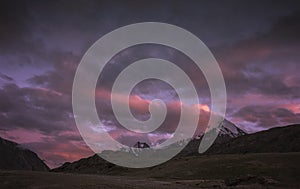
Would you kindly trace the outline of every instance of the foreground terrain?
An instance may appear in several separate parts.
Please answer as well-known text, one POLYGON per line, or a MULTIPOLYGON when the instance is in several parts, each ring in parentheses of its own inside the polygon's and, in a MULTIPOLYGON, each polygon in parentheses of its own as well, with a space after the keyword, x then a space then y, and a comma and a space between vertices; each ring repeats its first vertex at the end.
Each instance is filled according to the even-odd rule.
POLYGON ((112 168, 111 172, 104 175, 77 174, 73 173, 37 172, 29 171, 0 171, 0 188, 95 188, 107 189, 114 188, 300 188, 300 165, 299 163, 300 155, 299 151, 294 153, 262 153, 252 154, 210 155, 185 157, 177 158, 158 166, 146 169, 138 169, 112 168))

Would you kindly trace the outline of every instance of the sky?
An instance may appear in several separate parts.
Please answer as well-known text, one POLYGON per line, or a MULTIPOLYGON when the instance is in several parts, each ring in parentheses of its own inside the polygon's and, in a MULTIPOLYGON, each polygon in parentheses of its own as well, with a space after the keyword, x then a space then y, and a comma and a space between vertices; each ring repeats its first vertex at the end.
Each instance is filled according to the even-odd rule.
MULTIPOLYGON (((72 85, 77 66, 85 53, 94 42, 107 33, 122 26, 140 22, 163 22, 181 27, 191 32, 203 41, 212 52, 219 64, 224 76, 227 93, 227 109, 225 118, 247 132, 251 133, 279 126, 300 123, 300 3, 296 1, 180 1, 136 1, 92 1, 30 1, 0 0, 0 137, 17 142, 34 151, 51 167, 56 167, 67 161, 74 161, 93 154, 84 142, 77 129, 72 110, 72 85)), ((201 71, 196 68, 192 61, 183 54, 169 47, 158 45, 144 44, 128 48, 113 57, 103 71, 98 80, 95 96, 98 114, 110 135, 124 144, 133 145, 138 139, 153 144, 172 136, 178 122, 180 102, 174 89, 164 82, 157 80, 147 80, 140 83, 133 89, 130 98, 131 110, 135 116, 142 120, 149 118, 148 106, 151 100, 159 98, 165 101, 169 110, 165 121, 160 129, 148 134, 135 134, 123 128, 115 119, 111 109, 110 98, 111 87, 118 74, 127 66, 140 59, 152 57, 166 59, 181 67, 190 77, 196 87, 200 102, 198 106, 202 113, 200 127, 208 118, 210 110, 210 95, 207 83, 201 71)))

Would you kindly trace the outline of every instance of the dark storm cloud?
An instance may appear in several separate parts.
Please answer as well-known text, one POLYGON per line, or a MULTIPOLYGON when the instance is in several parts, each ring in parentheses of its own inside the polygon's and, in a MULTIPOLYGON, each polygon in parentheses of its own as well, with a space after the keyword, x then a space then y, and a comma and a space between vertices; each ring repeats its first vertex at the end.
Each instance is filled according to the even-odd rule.
POLYGON ((30 34, 30 29, 28 25, 28 22, 30 18, 29 13, 27 9, 28 8, 25 1, 20 1, 16 4, 11 3, 13 2, 7 1, 1 1, 0 4, 0 27, 1 25, 0 34, 0 38, 1 42, 0 44, 1 50, 1 54, 6 52, 6 50, 13 50, 17 53, 20 49, 19 48, 25 46, 23 45, 28 45, 25 40, 25 36, 31 35, 30 34))
POLYGON ((246 106, 248 107, 241 108, 234 116, 240 120, 241 121, 243 120, 254 123, 259 127, 268 128, 288 123, 298 123, 300 122, 300 118, 299 114, 296 114, 289 110, 284 108, 267 106, 246 106))
POLYGON ((6 56, 6 59, 10 58, 12 62, 19 64, 33 63, 34 64, 43 64, 46 60, 42 58, 55 49, 59 49, 59 51, 74 52, 81 56, 93 42, 104 34, 118 27, 137 22, 154 21, 171 23, 185 28, 197 35, 210 46, 215 46, 225 43, 229 43, 252 36, 256 32, 264 31, 270 27, 270 22, 298 8, 295 6, 296 1, 275 2, 271 1, 240 3, 236 1, 225 2, 215 1, 134 1, 127 2, 123 1, 48 1, 44 2, 36 1, 1 1, 0 29, 1 47, 1 54, 6 56), (23 58, 15 60, 9 55, 17 55, 23 58), (236 19, 241 16, 245 19, 236 19))
POLYGON ((27 80, 32 84, 45 87, 52 90, 59 92, 63 94, 70 95, 71 93, 73 80, 75 75, 75 72, 79 61, 79 57, 70 52, 71 53, 56 53, 54 57, 52 58, 56 60, 53 64, 53 69, 43 74, 33 76, 27 80))
POLYGON ((1 130, 13 130, 17 128, 21 128, 31 130, 36 130, 48 134, 71 129, 73 121, 70 115, 71 106, 70 103, 70 98, 56 93, 52 91, 47 89, 37 88, 20 88, 14 84, 6 84, 0 91, 1 100, 0 101, 1 106, 0 111, 1 121, 0 126, 1 130))
MULTIPOLYGON (((190 78, 195 85, 198 93, 201 97, 205 97, 209 95, 207 83, 201 71, 194 63, 191 59, 181 52, 175 49, 161 45, 147 44, 137 45, 126 49, 122 51, 116 55, 112 58, 104 69, 98 81, 98 88, 104 88, 110 91, 114 82, 117 77, 121 72, 125 68, 131 64, 139 60, 147 58, 155 58, 167 60, 175 64, 181 68, 190 78)), ((143 97, 148 99, 161 98, 167 101, 170 100, 175 100, 179 98, 173 88, 167 84, 154 79, 150 79, 142 82, 133 89, 133 94, 142 95, 143 97)), ((172 73, 168 71, 167 75, 170 79, 177 77, 172 73)))
POLYGON ((285 97, 290 96, 299 98, 299 85, 290 85, 284 81, 290 76, 299 77, 296 70, 300 69, 299 64, 300 60, 299 56, 300 44, 300 12, 295 12, 289 16, 281 19, 267 32, 246 40, 241 41, 232 46, 220 48, 216 51, 216 55, 221 65, 225 78, 228 90, 228 92, 232 92, 233 95, 251 92, 256 92, 268 95, 277 95, 285 97))
POLYGON ((12 81, 15 80, 11 77, 10 77, 7 75, 0 72, 0 78, 6 81, 12 81))
POLYGON ((34 21, 34 17, 30 8, 30 2, 26 1, 4 1, 6 0, 0 2, 0 42, 0 60, 2 66, 7 65, 18 65, 22 66, 35 65, 43 65, 50 62, 45 57, 49 56, 45 45, 45 41, 35 36, 36 23, 34 21))
MULTIPOLYGON (((220 46, 214 50, 216 56, 222 68, 229 93, 234 96, 238 96, 249 93, 255 93, 274 96, 280 96, 283 98, 298 98, 300 93, 299 85, 295 84, 291 85, 285 81, 292 76, 295 80, 299 80, 299 76, 296 72, 300 61, 298 53, 300 49, 299 44, 299 12, 295 12, 289 16, 282 18, 266 31, 248 39, 240 41, 229 46, 220 46), (286 36, 289 36, 286 41, 286 36)), ((198 92, 202 97, 208 96, 207 84, 201 72, 194 67, 190 60, 170 49, 168 50, 164 47, 159 47, 154 51, 155 47, 151 46, 150 50, 143 46, 138 46, 124 51, 113 59, 114 65, 108 66, 106 72, 103 76, 104 80, 102 79, 105 84, 111 85, 116 77, 124 67, 133 62, 142 58, 149 57, 163 58, 175 63, 185 70, 197 86, 198 92)), ((153 88, 158 87, 157 82, 153 87, 149 87, 148 91, 153 94, 153 88)), ((145 92, 147 87, 139 87, 145 92)))

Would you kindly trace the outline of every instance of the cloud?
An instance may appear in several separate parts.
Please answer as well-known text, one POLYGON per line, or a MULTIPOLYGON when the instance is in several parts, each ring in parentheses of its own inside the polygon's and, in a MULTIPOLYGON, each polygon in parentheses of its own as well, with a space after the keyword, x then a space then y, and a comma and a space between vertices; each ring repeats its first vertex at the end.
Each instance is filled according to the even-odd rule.
MULTIPOLYGON (((77 153, 66 155, 67 153, 60 148, 66 147, 76 150, 73 145, 77 145, 77 151, 84 148, 83 152, 90 153, 79 134, 76 128, 71 108, 71 99, 69 94, 66 90, 57 91, 53 89, 60 89, 60 87, 51 89, 50 87, 46 88, 38 87, 20 87, 14 83, 4 85, 0 90, 1 103, 0 113, 1 121, 0 126, 1 134, 10 139, 21 143, 40 154, 44 158, 51 158, 50 166, 55 166, 54 161, 59 160, 59 162, 69 160, 74 160, 79 156, 79 152, 77 153), (54 147, 57 148, 55 153, 49 154, 54 147), (69 145, 64 143, 70 143, 69 145)), ((167 117, 162 126, 157 130, 149 135, 147 134, 138 134, 124 129, 115 119, 110 107, 100 108, 104 111, 99 115, 107 124, 108 132, 117 140, 124 143, 125 145, 132 146, 136 141, 141 140, 154 144, 163 141, 164 137, 170 137, 175 130, 178 123, 178 119, 180 115, 180 109, 183 104, 178 101, 171 101, 167 103, 168 112, 167 117)), ((150 100, 144 99, 137 95, 133 95, 129 98, 132 112, 135 112, 137 118, 145 116, 147 117, 150 100)), ((103 89, 98 89, 96 93, 96 98, 101 102, 99 105, 105 104, 110 105, 110 92, 103 89)), ((202 112, 209 112, 209 106, 202 104, 191 106, 191 112, 194 108, 198 108, 202 112)), ((117 95, 118 104, 126 104, 126 98, 121 95, 117 95)), ((201 129, 196 132, 203 131, 201 129)), ((102 141, 104 145, 106 141, 102 141)))
MULTIPOLYGON (((110 101, 111 99, 111 93, 103 89, 98 89, 96 92, 96 104, 98 108, 98 114, 101 121, 105 123, 105 122, 109 121, 108 125, 115 126, 118 128, 108 133, 114 138, 121 141, 118 142, 124 142, 125 145, 132 146, 133 141, 137 141, 142 139, 145 141, 150 141, 150 143, 156 143, 156 141, 152 141, 151 137, 149 138, 150 134, 154 135, 159 133, 163 136, 171 136, 175 131, 179 122, 179 119, 181 115, 181 109, 184 105, 186 110, 191 112, 191 114, 195 113, 197 108, 200 113, 199 119, 198 128, 195 134, 196 135, 202 132, 206 129, 209 117, 210 109, 208 105, 204 104, 188 105, 184 104, 179 101, 170 101, 166 102, 167 112, 166 118, 160 127, 154 131, 148 134, 138 134, 134 132, 128 130, 123 127, 116 119, 113 113, 110 101), (130 137, 132 138, 128 141, 124 140, 130 137)), ((150 118, 149 108, 150 100, 144 99, 137 95, 133 95, 129 97, 130 110, 137 119, 142 120, 146 120, 150 118)), ((120 106, 125 106, 127 103, 127 97, 123 95, 115 95, 117 102, 120 106)), ((188 123, 185 129, 190 129, 188 123)))
POLYGON ((38 130, 44 133, 50 133, 59 131, 64 130, 69 130, 74 124, 71 114, 71 101, 70 97, 66 96, 54 91, 48 89, 38 88, 20 88, 14 84, 6 84, 0 91, 1 100, 0 101, 1 106, 0 111, 1 121, 0 128, 3 130, 12 130, 18 128, 24 128, 34 130, 38 130))
POLYGON ((53 65, 53 69, 50 70, 45 73, 35 75, 28 79, 29 82, 34 85, 43 87, 68 95, 70 95, 72 91, 72 85, 75 74, 76 69, 79 62, 79 57, 74 54, 70 52, 63 52, 59 53, 54 53, 53 56, 54 61, 52 65, 53 65))
MULTIPOLYGON (((37 152, 42 159, 46 160, 46 163, 52 168, 56 167, 61 166, 63 162, 69 162, 76 161, 81 158, 90 156, 94 154, 85 144, 84 142, 75 142, 68 140, 62 141, 60 140, 59 142, 55 141, 55 138, 47 138, 49 139, 45 139, 41 142, 25 143, 22 145, 26 147, 33 150, 33 151, 37 152), (50 143, 51 145, 48 144, 50 143)), ((59 138, 63 138, 65 137, 61 137, 59 138)))
POLYGON ((15 80, 11 77, 10 77, 7 75, 0 72, 0 78, 6 81, 13 81, 15 80))
POLYGON ((300 48, 299 42, 300 22, 300 11, 293 14, 280 20, 267 32, 246 40, 241 41, 231 47, 220 49, 220 53, 216 53, 220 58, 222 69, 225 75, 225 79, 230 93, 241 94, 251 92, 256 89, 259 93, 268 95, 270 94, 279 95, 285 97, 292 95, 299 94, 299 86, 290 86, 285 83, 284 80, 292 75, 295 77, 299 78, 295 71, 299 66, 300 59, 298 55, 300 48))
POLYGON ((270 128, 276 126, 280 126, 288 123, 290 124, 294 123, 298 123, 300 122, 300 118, 299 114, 292 112, 292 111, 282 107, 264 106, 266 105, 262 106, 247 106, 242 108, 236 112, 233 116, 233 120, 237 122, 241 122, 245 121, 250 122, 260 127, 265 129, 270 128))
MULTIPOLYGON (((272 1, 239 3, 239 1, 221 2, 208 1, 202 2, 195 1, 181 2, 166 1, 162 2, 145 2, 77 1, 71 5, 63 1, 32 2, 26 1, 16 2, 0 1, 0 65, 1 71, 0 76, 2 84, 0 90, 0 135, 20 142, 37 152, 53 166, 58 162, 72 161, 91 154, 77 131, 72 112, 71 97, 73 78, 80 59, 92 43, 105 34, 121 26, 138 22, 153 21, 171 23, 187 29, 204 41, 212 50, 222 69, 227 86, 229 118, 235 123, 250 128, 255 131, 279 125, 299 122, 299 97, 300 91, 299 80, 299 32, 299 12, 294 12, 298 7, 298 1, 270 2, 272 1), (22 84, 17 82, 24 79, 22 84)), ((154 144, 171 136, 175 129, 180 115, 180 104, 177 93, 165 83, 154 80, 148 80, 140 83, 133 90, 130 99, 133 114, 139 119, 144 120, 149 117, 148 107, 151 100, 161 98, 166 102, 169 110, 166 119, 161 128, 150 134, 135 134, 123 128, 113 116, 110 101, 110 91, 115 78, 126 66, 139 59, 152 57, 166 59, 181 67, 190 77, 197 89, 201 104, 197 105, 201 112, 197 133, 201 132, 208 122, 210 98, 207 83, 200 70, 183 54, 174 49, 156 45, 139 45, 123 51, 116 55, 105 68, 98 81, 96 98, 99 115, 113 137, 130 146, 138 140, 143 140, 154 144)), ((125 102, 124 97, 119 96, 120 104, 125 102)))

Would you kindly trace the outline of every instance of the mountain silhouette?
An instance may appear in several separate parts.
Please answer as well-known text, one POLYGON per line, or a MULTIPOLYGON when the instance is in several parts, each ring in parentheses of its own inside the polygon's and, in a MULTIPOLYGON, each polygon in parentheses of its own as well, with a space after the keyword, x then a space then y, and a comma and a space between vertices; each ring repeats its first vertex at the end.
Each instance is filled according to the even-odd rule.
POLYGON ((5 170, 23 170, 44 171, 49 171, 49 167, 37 156, 37 154, 29 150, 14 142, 0 138, 0 169, 5 170))

